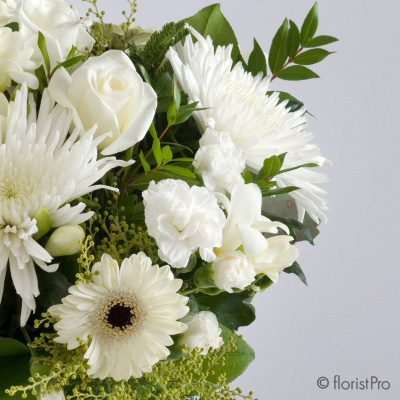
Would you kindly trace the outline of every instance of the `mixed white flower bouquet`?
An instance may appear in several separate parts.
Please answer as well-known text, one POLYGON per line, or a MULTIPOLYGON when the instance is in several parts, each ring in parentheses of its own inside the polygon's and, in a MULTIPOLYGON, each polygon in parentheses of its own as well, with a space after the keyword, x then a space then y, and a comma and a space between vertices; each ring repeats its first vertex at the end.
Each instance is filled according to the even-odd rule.
POLYGON ((273 39, 267 56, 255 40, 253 50, 246 59, 218 4, 206 7, 193 16, 155 32, 135 27, 136 0, 129 0, 122 25, 109 25, 95 0, 83 0, 91 5, 85 18, 63 0, 0 0, 0 398, 83 399, 252 399, 227 385, 243 373, 254 357, 253 349, 235 332, 256 319, 251 299, 277 281, 282 272, 296 274, 306 284, 305 276, 296 261, 298 254, 295 243, 304 239, 312 243, 327 207, 320 184, 327 178, 316 169, 326 164, 306 127, 307 112, 302 102, 285 92, 271 91, 270 83, 276 79, 299 80, 318 77, 305 65, 316 64, 331 53, 321 47, 337 40, 329 36, 315 36, 318 24, 317 4, 312 7, 300 29, 286 18, 273 39))

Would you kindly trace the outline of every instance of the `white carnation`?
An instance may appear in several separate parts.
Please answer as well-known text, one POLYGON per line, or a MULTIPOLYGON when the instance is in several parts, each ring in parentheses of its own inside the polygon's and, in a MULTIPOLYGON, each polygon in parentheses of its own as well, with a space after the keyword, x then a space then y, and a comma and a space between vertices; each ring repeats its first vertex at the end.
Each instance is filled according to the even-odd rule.
POLYGON ((206 355, 210 349, 217 349, 222 346, 223 342, 221 335, 221 330, 219 327, 217 318, 211 311, 204 311, 197 313, 190 313, 180 321, 189 326, 183 334, 179 342, 179 344, 188 346, 192 351, 194 348, 203 349, 201 354, 206 355))
POLYGON ((230 293, 232 293, 234 288, 243 290, 253 282, 256 274, 254 266, 248 259, 244 253, 240 251, 235 251, 231 252, 228 252, 221 255, 215 260, 212 266, 213 274, 213 280, 217 287, 230 293))
POLYGON ((200 147, 195 156, 193 165, 202 176, 206 187, 212 191, 226 191, 230 192, 237 183, 244 182, 241 174, 245 167, 246 157, 244 151, 233 142, 228 132, 217 132, 212 127, 208 127, 206 131, 200 140, 200 147))
POLYGON ((143 196, 145 208, 145 220, 149 233, 156 241, 159 248, 159 257, 175 268, 183 268, 187 265, 190 255, 199 249, 201 258, 206 261, 212 261, 216 258, 212 248, 221 247, 222 239, 222 230, 226 221, 225 215, 219 206, 216 197, 205 188, 196 186, 190 187, 185 181, 168 179, 156 183, 152 181, 147 190, 143 192, 143 196))

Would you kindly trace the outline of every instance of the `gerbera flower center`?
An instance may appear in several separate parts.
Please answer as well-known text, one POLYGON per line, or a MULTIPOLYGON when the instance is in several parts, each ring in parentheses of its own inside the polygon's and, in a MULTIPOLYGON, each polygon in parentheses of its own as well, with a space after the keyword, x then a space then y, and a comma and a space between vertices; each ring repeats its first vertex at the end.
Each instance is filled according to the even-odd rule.
POLYGON ((101 334, 110 337, 121 337, 136 331, 143 319, 143 312, 136 299, 133 295, 127 296, 121 295, 107 298, 101 305, 97 317, 99 330, 101 334))

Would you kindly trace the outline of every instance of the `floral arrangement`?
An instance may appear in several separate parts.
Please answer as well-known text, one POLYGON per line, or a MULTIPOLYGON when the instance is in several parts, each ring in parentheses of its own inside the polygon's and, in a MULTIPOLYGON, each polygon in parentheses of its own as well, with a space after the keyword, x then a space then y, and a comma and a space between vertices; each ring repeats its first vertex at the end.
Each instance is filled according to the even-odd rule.
POLYGON ((332 53, 322 47, 338 40, 331 36, 316 36, 318 21, 317 3, 310 10, 300 28, 286 18, 273 39, 267 55, 255 39, 251 54, 241 51, 234 33, 217 4, 208 6, 185 20, 165 25, 159 32, 135 27, 136 0, 128 0, 123 22, 117 26, 107 23, 97 0, 83 0, 90 6, 85 18, 63 0, 0 0, 0 398, 55 399, 253 399, 253 395, 228 387, 254 359, 254 351, 236 331, 254 321, 253 297, 277 282, 282 272, 295 274, 306 284, 306 279, 297 261, 296 242, 305 240, 313 244, 320 223, 326 221, 327 204, 320 186, 327 178, 317 170, 327 163, 306 128, 308 113, 303 103, 287 93, 271 88, 276 79, 301 80, 319 77, 309 67, 332 53))

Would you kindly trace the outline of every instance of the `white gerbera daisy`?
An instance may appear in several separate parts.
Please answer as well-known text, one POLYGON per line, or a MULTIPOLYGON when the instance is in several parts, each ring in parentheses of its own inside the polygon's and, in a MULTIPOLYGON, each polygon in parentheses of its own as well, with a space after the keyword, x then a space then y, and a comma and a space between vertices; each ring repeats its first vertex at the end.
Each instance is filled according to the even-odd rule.
POLYGON ((111 188, 100 185, 92 185, 97 181, 111 168, 128 164, 109 157, 97 160, 97 145, 103 138, 93 139, 95 127, 77 141, 78 133, 74 133, 66 140, 71 121, 69 113, 59 106, 55 107, 47 92, 44 92, 39 113, 36 120, 36 106, 31 97, 29 101, 29 114, 27 110, 28 96, 26 84, 17 93, 14 102, 9 104, 5 135, 0 137, 0 300, 2 297, 7 266, 9 265, 13 282, 17 292, 22 297, 21 325, 25 325, 31 311, 35 310, 35 297, 39 295, 38 285, 34 263, 48 272, 55 272, 57 265, 46 265, 52 261, 50 254, 32 237, 38 230, 35 216, 39 210, 46 209, 49 214, 52 227, 80 224, 90 218, 93 213, 82 213, 85 208, 83 203, 73 206, 68 203, 77 198, 100 188, 111 188))
POLYGON ((86 342, 91 337, 90 345, 85 355, 90 367, 88 374, 100 379, 110 377, 116 380, 127 380, 131 377, 140 378, 143 372, 151 372, 153 365, 160 360, 166 358, 170 353, 167 347, 174 343, 170 336, 186 331, 187 326, 177 320, 185 316, 189 310, 186 306, 188 298, 176 293, 182 285, 182 281, 174 278, 169 266, 152 265, 151 259, 142 252, 123 261, 120 269, 117 262, 107 255, 103 255, 101 261, 93 266, 93 283, 80 284, 69 289, 70 295, 62 300, 62 305, 53 306, 49 310, 52 315, 61 318, 55 326, 59 336, 55 340, 60 343, 67 344, 67 349, 73 349, 79 346, 78 338, 86 342))
MULTIPOLYGON (((316 145, 309 143, 313 136, 305 130, 305 108, 292 113, 286 108, 286 102, 279 103, 278 94, 268 95, 269 78, 262 79, 261 73, 255 77, 245 71, 240 62, 234 66, 231 58, 232 46, 214 48, 211 38, 206 39, 192 29, 193 34, 198 41, 194 44, 191 36, 188 36, 184 44, 179 43, 168 51, 167 56, 182 87, 188 95, 191 102, 199 102, 198 107, 207 109, 195 113, 196 121, 201 131, 205 131, 208 118, 215 119, 215 130, 229 133, 233 141, 242 147, 247 157, 246 164, 253 172, 258 172, 267 157, 287 153, 283 168, 289 168, 308 163, 324 164, 327 160, 320 156, 320 151, 316 145)), ((327 219, 322 211, 327 209, 326 201, 318 196, 325 192, 314 184, 326 181, 325 175, 303 168, 282 174, 277 177, 278 187, 295 186, 302 188, 290 194, 297 202, 299 219, 303 220, 306 211, 316 221, 327 219)))

